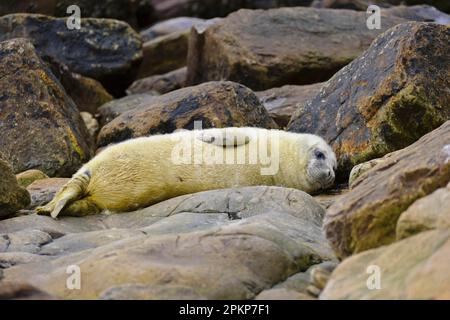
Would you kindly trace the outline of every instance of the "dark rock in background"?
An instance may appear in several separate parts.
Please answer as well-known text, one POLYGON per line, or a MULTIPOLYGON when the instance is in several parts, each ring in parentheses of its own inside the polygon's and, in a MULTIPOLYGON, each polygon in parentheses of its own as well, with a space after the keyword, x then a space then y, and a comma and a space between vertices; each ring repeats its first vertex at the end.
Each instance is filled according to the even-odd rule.
POLYGON ((133 0, 103 0, 99 1, 85 0, 2 0, 0 4, 0 16, 13 13, 38 13, 52 16, 65 17, 70 16, 67 12, 67 8, 72 5, 76 5, 80 7, 81 13, 81 17, 108 18, 120 20, 128 22, 132 27, 147 26, 150 22, 152 11, 149 0, 143 0, 139 1, 133 0))
POLYGON ((15 174, 29 169, 38 169, 50 176, 69 176, 73 173, 85 162, 90 159, 92 150, 88 133, 77 108, 73 101, 66 93, 64 89, 37 54, 32 44, 27 39, 14 39, 0 43, 0 86, 2 90, 0 94, 0 147, 7 161, 11 163, 15 174))
POLYGON ((275 122, 282 128, 286 127, 294 113, 296 112, 298 108, 303 106, 312 98, 317 94, 324 83, 316 83, 316 84, 300 86, 290 85, 286 85, 282 87, 269 89, 264 91, 256 92, 256 94, 275 122))
POLYGON ((450 118, 450 54, 450 27, 429 23, 412 23, 400 24, 378 37, 364 54, 340 71, 322 87, 320 93, 294 115, 288 127, 289 131, 314 133, 321 136, 330 143, 337 155, 340 174, 344 179, 354 165, 371 159, 380 157, 390 152, 406 147, 450 118))
POLYGON ((170 133, 178 129, 194 129, 194 121, 202 121, 203 128, 240 126, 252 126, 266 128, 278 128, 253 92, 244 86, 233 82, 209 82, 197 86, 180 89, 151 99, 149 103, 141 105, 123 114, 107 124, 102 128, 98 136, 98 146, 103 146, 131 138, 160 133, 170 133))
POLYGON ((71 97, 77 106, 79 111, 86 111, 95 114, 98 108, 102 105, 114 99, 104 88, 101 83, 94 79, 92 79, 70 71, 69 68, 52 57, 47 56, 42 58, 49 66, 52 72, 63 86, 68 95, 71 97))
POLYGON ((122 114, 135 108, 144 107, 154 102, 157 97, 154 93, 144 93, 140 94, 135 94, 111 101, 105 104, 98 109, 98 114, 100 125, 103 126, 122 114))
POLYGON ((139 68, 137 79, 144 78, 153 75, 157 75, 169 72, 186 66, 186 62, 188 49, 188 38, 190 33, 189 29, 181 31, 156 38, 143 44, 143 60, 139 68))
POLYGON ((161 75, 156 75, 141 79, 135 81, 126 91, 128 95, 149 92, 156 92, 162 94, 184 87, 185 85, 187 73, 187 69, 188 68, 184 67, 161 75))
POLYGON ((219 1, 215 0, 174 0, 170 1, 164 0, 150 0, 154 13, 153 18, 159 20, 166 20, 174 17, 185 16, 207 18, 223 17, 234 11, 244 8, 251 9, 266 9, 280 7, 305 6, 309 6, 313 0, 230 0, 223 0, 219 1))
POLYGON ((260 10, 241 10, 232 14, 203 31, 193 27, 189 47, 187 85, 214 80, 227 80, 239 82, 255 90, 262 90, 287 84, 308 84, 327 80, 337 71, 357 57, 368 48, 375 37, 390 27, 405 21, 403 19, 391 16, 383 16, 382 30, 369 30, 366 26, 367 13, 349 10, 300 8, 281 8, 264 11, 260 10))
POLYGON ((66 18, 55 18, 43 15, 23 14, 14 14, 0 17, 0 41, 20 37, 29 38, 41 56, 50 56, 68 66, 70 70, 85 76, 99 80, 110 93, 118 95, 123 93, 134 79, 139 65, 142 59, 142 43, 139 35, 125 22, 114 20, 87 18, 81 20, 81 30, 69 30, 66 25, 66 18))
POLYGON ((18 183, 10 165, 4 160, 0 156, 0 219, 28 206, 30 202, 30 195, 24 188, 20 187, 18 183))

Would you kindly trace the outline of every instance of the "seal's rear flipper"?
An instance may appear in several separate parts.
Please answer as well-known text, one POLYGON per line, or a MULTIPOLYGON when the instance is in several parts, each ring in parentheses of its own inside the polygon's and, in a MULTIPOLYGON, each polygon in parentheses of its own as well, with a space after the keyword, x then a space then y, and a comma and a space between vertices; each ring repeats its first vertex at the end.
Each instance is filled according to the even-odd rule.
POLYGON ((48 215, 50 214, 52 218, 56 218, 66 207, 77 200, 81 199, 85 195, 85 191, 86 187, 89 183, 90 177, 89 171, 85 171, 83 174, 77 175, 72 178, 55 196, 53 200, 46 205, 42 207, 38 207, 36 210, 37 213, 43 215, 48 215))
POLYGON ((60 190, 55 196, 53 200, 46 205, 41 207, 36 208, 36 212, 41 215, 51 215, 52 218, 56 218, 59 214, 66 206, 68 204, 76 200, 79 196, 79 188, 72 187, 70 182, 60 190))

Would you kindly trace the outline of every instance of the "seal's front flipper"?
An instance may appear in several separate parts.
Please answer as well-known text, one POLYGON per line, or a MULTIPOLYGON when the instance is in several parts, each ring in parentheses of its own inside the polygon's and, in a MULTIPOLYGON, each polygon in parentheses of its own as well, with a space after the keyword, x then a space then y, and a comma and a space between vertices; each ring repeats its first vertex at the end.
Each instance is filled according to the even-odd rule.
POLYGON ((197 134, 196 138, 206 143, 209 143, 218 146, 226 148, 231 147, 236 147, 247 144, 249 143, 251 138, 247 129, 246 131, 245 128, 236 128, 232 127, 234 128, 209 129, 201 131, 197 134))

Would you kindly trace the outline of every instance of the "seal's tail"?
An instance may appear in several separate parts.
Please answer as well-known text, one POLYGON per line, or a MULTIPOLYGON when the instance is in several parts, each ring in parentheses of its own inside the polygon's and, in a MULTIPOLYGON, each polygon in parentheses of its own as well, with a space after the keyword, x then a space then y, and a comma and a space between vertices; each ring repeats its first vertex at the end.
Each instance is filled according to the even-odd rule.
POLYGON ((90 181, 90 172, 87 170, 82 173, 77 173, 55 196, 51 202, 44 206, 36 208, 37 213, 46 215, 50 214, 52 218, 56 218, 61 212, 65 208, 72 203, 80 199, 86 195, 86 188, 90 181))

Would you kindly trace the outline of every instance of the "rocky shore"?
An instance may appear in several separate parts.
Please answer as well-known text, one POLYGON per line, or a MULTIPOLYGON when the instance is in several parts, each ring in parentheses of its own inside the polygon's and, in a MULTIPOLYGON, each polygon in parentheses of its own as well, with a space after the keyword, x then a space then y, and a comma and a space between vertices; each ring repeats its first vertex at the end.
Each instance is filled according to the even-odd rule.
POLYGON ((112 0, 105 3, 80 0, 39 1, 28 6, 25 1, 0 3, 0 299, 433 299, 450 299, 450 59, 450 5, 445 1, 369 1, 381 7, 381 29, 367 28, 369 0, 232 1, 160 0, 112 0), (46 204, 80 167, 110 145, 133 138, 193 129, 195 121, 202 121, 203 128, 256 127, 320 135, 333 148, 339 163, 334 187, 314 195, 282 186, 237 187, 183 195, 131 212, 58 218, 36 215, 35 207, 46 204), (81 7, 81 29, 68 30, 66 9, 71 3, 81 7), (70 265, 81 269, 82 286, 74 291, 66 285, 70 265))

